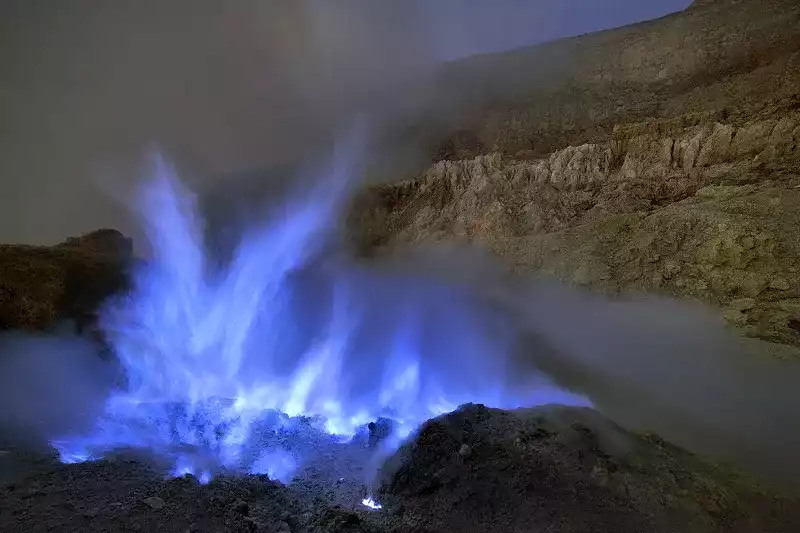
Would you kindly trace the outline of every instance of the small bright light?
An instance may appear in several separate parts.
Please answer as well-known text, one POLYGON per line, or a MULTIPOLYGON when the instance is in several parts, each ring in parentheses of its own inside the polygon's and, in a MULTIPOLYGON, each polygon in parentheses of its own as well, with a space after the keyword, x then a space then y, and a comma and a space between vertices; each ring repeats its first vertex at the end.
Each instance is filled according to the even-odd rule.
POLYGON ((369 508, 374 510, 378 510, 382 509, 382 505, 377 502, 372 498, 370 497, 366 497, 368 498, 363 499, 361 503, 365 506, 369 508))

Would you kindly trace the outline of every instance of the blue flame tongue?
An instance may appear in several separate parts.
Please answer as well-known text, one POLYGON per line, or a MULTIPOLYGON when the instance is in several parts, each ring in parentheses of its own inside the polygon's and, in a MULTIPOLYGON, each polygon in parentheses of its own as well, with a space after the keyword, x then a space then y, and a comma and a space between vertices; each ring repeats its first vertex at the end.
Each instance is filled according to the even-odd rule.
POLYGON ((378 510, 382 509, 382 505, 380 504, 371 497, 367 497, 362 500, 362 505, 374 510, 378 510))
MULTIPOLYGON (((170 167, 158 159, 155 178, 145 189, 141 204, 154 257, 135 273, 132 293, 109 304, 100 321, 127 375, 127 386, 108 397, 104 412, 89 435, 63 437, 53 442, 65 463, 95 459, 121 448, 141 448, 171 459, 174 474, 194 473, 204 480, 223 470, 268 474, 287 481, 310 452, 308 446, 323 439, 351 438, 369 422, 391 417, 395 444, 427 419, 473 401, 506 408, 552 400, 543 389, 509 397, 503 394, 503 356, 513 341, 502 321, 491 321, 462 296, 438 281, 410 278, 379 278, 357 268, 330 275, 328 293, 314 293, 301 304, 291 279, 328 238, 347 190, 347 176, 354 172, 355 142, 338 153, 329 176, 301 202, 286 205, 283 215, 245 235, 228 267, 213 271, 207 262, 201 228, 191 194, 183 188, 170 167)), ((585 400, 562 394, 556 401, 585 404, 585 400)))

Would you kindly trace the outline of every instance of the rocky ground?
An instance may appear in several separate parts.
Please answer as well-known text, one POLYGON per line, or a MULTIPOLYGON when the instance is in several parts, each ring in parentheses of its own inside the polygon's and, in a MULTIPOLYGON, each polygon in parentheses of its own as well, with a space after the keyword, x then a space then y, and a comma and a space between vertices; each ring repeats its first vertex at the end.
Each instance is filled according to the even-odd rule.
MULTIPOLYGON (((793 0, 699 0, 685 12, 656 21, 505 54, 472 59, 449 66, 441 81, 464 93, 452 110, 454 119, 423 132, 422 137, 433 140, 432 167, 412 179, 366 192, 358 201, 349 222, 360 251, 371 254, 410 243, 461 240, 484 244, 522 271, 554 278, 604 294, 657 293, 709 302, 742 334, 769 341, 756 356, 800 358, 800 287, 795 282, 800 264, 800 57, 800 6, 793 0)), ((627 432, 593 410, 551 407, 508 412, 468 406, 428 423, 383 466, 372 490, 384 509, 371 511, 359 503, 366 491, 361 444, 327 450, 288 487, 263 477, 220 477, 205 486, 190 477, 167 480, 154 463, 128 458, 61 466, 50 454, 0 446, 0 531, 244 531, 287 532, 692 531, 788 532, 800 530, 799 501, 778 495, 730 467, 713 464, 654 436, 627 432)), ((49 248, 0 245, 0 329, 47 330, 65 319, 89 328, 99 303, 125 287, 131 259, 131 243, 115 231, 102 231, 49 248)))
POLYGON ((372 511, 359 503, 366 491, 359 463, 369 452, 363 443, 327 450, 336 461, 320 459, 300 473, 296 481, 287 487, 264 476, 219 477, 204 486, 191 476, 167 480, 155 467, 126 458, 73 465, 59 465, 53 458, 24 456, 9 450, 0 459, 5 480, 1 488, 0 531, 166 531, 361 532, 620 531, 693 531, 789 532, 800 527, 796 501, 776 496, 730 468, 708 463, 651 435, 631 435, 591 409, 549 407, 508 412, 470 405, 425 424, 417 435, 385 462, 375 484, 375 496, 384 508, 372 511))

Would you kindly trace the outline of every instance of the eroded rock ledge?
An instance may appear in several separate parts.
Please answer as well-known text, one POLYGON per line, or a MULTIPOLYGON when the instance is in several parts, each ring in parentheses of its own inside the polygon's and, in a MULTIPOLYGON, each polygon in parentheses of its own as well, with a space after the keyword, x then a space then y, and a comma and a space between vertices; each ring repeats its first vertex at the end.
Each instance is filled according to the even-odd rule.
POLYGON ((763 104, 749 119, 732 125, 718 112, 685 115, 674 119, 618 124, 611 141, 566 147, 543 158, 512 158, 496 152, 468 159, 438 162, 416 179, 371 191, 358 201, 353 218, 361 248, 368 250, 412 242, 458 240, 481 242, 513 262, 518 269, 549 275, 608 294, 643 291, 704 300, 723 307, 726 320, 750 335, 785 343, 800 344, 800 287, 795 282, 800 264, 800 166, 800 96, 763 104))

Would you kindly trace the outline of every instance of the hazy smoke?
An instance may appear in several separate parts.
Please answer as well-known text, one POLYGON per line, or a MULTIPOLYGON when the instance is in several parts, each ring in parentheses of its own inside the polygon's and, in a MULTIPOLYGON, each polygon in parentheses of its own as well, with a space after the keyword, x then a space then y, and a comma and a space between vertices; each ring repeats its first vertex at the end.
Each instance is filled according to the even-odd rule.
POLYGON ((623 300, 609 300, 580 293, 563 287, 535 285, 527 291, 516 288, 511 300, 534 345, 539 341, 548 347, 533 348, 528 352, 535 365, 562 385, 586 394, 602 412, 627 428, 654 432, 697 453, 732 462, 783 485, 799 488, 800 462, 795 454, 800 444, 800 432, 791 421, 800 410, 800 396, 795 392, 800 376, 800 362, 797 351, 759 341, 743 339, 726 330, 718 313, 701 305, 654 297, 623 300), (788 358, 777 359, 783 349, 788 358))
POLYGON ((16 444, 44 448, 52 437, 56 435, 87 430, 102 410, 104 400, 119 377, 115 364, 102 360, 99 348, 90 341, 69 335, 36 335, 15 332, 1 334, 0 339, 0 444, 16 444))
MULTIPOLYGON (((136 230, 135 221, 125 219, 97 181, 135 184, 142 152, 155 142, 168 153, 188 180, 209 180, 233 172, 295 163, 326 146, 336 130, 357 110, 370 109, 385 122, 388 137, 419 119, 434 120, 438 108, 458 95, 439 92, 433 71, 443 61, 633 22, 682 8, 689 0, 608 0, 499 0, 487 3, 481 0, 340 0, 239 0, 222 3, 214 0, 117 0, 71 0, 54 4, 45 0, 6 0, 0 3, 0 62, 3 66, 3 87, 0 93, 0 190, 0 242, 50 243, 101 227, 116 227, 127 233, 136 230)), ((414 154, 411 148, 385 168, 396 172, 414 154)))
POLYGON ((795 456, 800 444, 800 432, 792 421, 800 409, 800 396, 795 392, 800 379, 800 360, 791 348, 737 336, 727 329, 718 311, 701 304, 651 296, 611 299, 542 280, 534 280, 512 274, 493 258, 477 250, 448 246, 419 248, 395 259, 404 268, 419 268, 432 275, 467 286, 484 308, 499 310, 519 342, 509 364, 511 375, 528 376, 541 372, 560 386, 589 398, 598 409, 618 423, 636 431, 650 431, 691 450, 716 459, 731 461, 778 484, 800 490, 800 463, 795 456))

